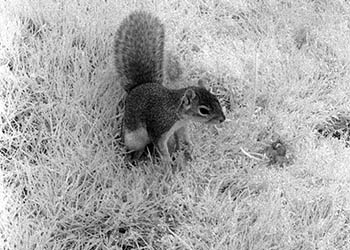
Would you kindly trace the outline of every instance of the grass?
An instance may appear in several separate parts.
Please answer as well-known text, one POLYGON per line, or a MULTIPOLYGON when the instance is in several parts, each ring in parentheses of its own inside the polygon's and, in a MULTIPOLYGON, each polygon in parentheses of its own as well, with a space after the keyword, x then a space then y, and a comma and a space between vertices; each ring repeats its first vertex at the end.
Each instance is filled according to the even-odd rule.
POLYGON ((323 137, 316 129, 338 114, 349 116, 350 6, 347 1, 194 1, 92 1, 0 1, 0 169, 1 173, 0 200, 0 249, 7 249, 255 249, 350 249, 350 152, 347 140, 349 136, 323 137), (227 122, 215 128, 193 123, 190 130, 194 144, 194 161, 184 165, 179 154, 177 161, 178 169, 173 173, 157 162, 147 161, 130 168, 124 161, 123 150, 118 138, 122 113, 122 93, 114 71, 112 50, 114 33, 122 19, 131 11, 140 8, 152 11, 167 25, 167 50, 181 66, 182 75, 169 71, 176 66, 168 66, 169 74, 176 74, 167 85, 174 87, 196 84, 199 79, 205 79, 207 86, 217 93, 225 108, 227 122), (278 155, 271 144, 280 141, 287 154, 278 155))

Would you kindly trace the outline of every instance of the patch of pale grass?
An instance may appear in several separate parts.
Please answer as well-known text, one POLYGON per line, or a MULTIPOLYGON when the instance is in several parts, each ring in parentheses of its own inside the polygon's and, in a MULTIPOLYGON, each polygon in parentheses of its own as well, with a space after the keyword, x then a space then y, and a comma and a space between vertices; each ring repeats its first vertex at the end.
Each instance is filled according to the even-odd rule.
POLYGON ((263 1, 205 1, 197 2, 164 0, 135 2, 125 1, 15 1, 0 2, 0 172, 0 249, 272 249, 350 249, 349 152, 346 142, 318 135, 314 129, 333 115, 349 112, 349 47, 348 4, 338 1, 263 1), (213 129, 197 124, 191 126, 191 135, 195 145, 192 162, 184 165, 180 153, 173 170, 149 159, 132 168, 124 160, 124 151, 119 138, 124 94, 119 87, 114 71, 112 51, 114 33, 120 21, 132 10, 141 8, 154 12, 165 22, 167 30, 167 49, 182 63, 183 73, 176 86, 185 86, 203 78, 209 88, 218 93, 226 111, 227 121, 213 129), (241 151, 259 152, 277 138, 286 143, 289 160, 283 167, 256 160, 241 151))

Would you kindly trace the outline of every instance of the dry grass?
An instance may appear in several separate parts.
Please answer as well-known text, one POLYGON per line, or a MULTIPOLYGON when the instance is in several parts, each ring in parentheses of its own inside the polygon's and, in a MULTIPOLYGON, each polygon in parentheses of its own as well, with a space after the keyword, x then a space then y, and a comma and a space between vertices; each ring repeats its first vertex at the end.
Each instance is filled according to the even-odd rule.
POLYGON ((338 249, 350 249, 350 151, 346 136, 337 138, 320 136, 314 129, 338 114, 349 115, 350 7, 348 1, 290 1, 142 1, 33 1, 4 1, 0 1, 0 168, 1 173, 0 200, 0 249, 7 249, 223 249, 338 249), (183 166, 180 154, 177 171, 171 172, 158 163, 147 161, 130 169, 123 161, 123 149, 118 142, 122 91, 117 84, 112 61, 113 35, 120 21, 132 10, 139 8, 151 10, 167 24, 167 49, 178 58, 183 68, 183 77, 175 86, 193 84, 200 78, 206 79, 208 86, 219 95, 226 109, 228 121, 215 129, 196 124, 191 127, 195 148, 193 161, 183 166), (287 151, 286 155, 277 155, 270 143, 280 139, 287 151), (262 157, 271 154, 278 158, 270 159, 262 157))

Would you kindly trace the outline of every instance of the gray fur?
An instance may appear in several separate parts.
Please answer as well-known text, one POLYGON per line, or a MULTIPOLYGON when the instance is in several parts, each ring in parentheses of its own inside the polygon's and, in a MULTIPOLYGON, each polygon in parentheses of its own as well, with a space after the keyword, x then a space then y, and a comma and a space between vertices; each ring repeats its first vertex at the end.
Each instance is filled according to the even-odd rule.
POLYGON ((155 83, 162 84, 164 77, 164 65, 164 26, 157 17, 143 11, 136 11, 123 20, 119 27, 116 34, 114 47, 115 53, 115 62, 117 71, 124 89, 129 92, 136 86, 146 83, 155 83))

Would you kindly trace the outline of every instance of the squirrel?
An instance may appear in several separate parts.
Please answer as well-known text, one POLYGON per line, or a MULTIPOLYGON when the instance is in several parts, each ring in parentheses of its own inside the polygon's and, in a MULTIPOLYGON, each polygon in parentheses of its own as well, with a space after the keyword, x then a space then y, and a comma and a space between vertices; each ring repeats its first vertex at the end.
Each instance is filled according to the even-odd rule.
POLYGON ((114 45, 115 66, 121 85, 126 92, 125 107, 122 128, 122 134, 125 146, 133 154, 132 159, 137 160, 141 155, 148 144, 153 143, 158 150, 162 159, 167 162, 171 161, 168 145, 169 137, 174 136, 177 145, 182 139, 191 151, 192 147, 187 129, 188 122, 192 120, 207 124, 217 124, 224 121, 225 117, 218 99, 203 86, 193 86, 177 89, 169 89, 164 86, 164 49, 165 31, 163 23, 157 17, 146 11, 134 11, 122 20, 116 33, 114 45))

